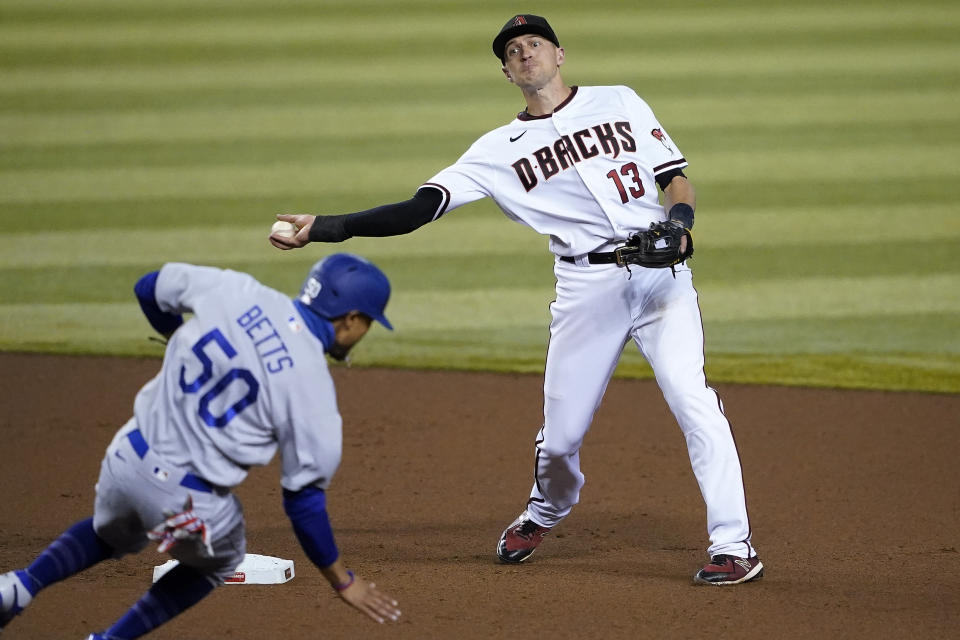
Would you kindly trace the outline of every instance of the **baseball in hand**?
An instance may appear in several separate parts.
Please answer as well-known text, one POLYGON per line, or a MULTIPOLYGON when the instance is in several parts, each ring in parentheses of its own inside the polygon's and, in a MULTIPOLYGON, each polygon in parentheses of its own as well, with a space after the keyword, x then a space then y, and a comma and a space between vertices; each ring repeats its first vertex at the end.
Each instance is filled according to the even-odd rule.
POLYGON ((283 238, 293 238, 300 229, 295 224, 285 221, 279 220, 274 222, 271 229, 271 235, 283 238))

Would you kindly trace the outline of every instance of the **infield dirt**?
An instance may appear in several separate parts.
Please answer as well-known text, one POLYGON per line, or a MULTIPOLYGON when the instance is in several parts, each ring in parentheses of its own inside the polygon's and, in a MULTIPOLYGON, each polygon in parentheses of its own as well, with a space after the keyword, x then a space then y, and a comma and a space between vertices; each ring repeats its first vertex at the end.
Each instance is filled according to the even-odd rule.
MULTIPOLYGON (((586 481, 580 503, 524 566, 497 564, 493 550, 500 532, 522 509, 532 481, 533 441, 542 416, 540 376, 334 368, 344 422, 344 460, 329 492, 329 510, 346 564, 401 601, 402 622, 378 627, 341 603, 299 549, 282 508, 277 461, 254 472, 237 491, 246 509, 249 552, 294 559, 298 577, 280 586, 227 586, 149 637, 158 639, 281 638, 539 638, 941 638, 953 636, 960 623, 960 480, 960 396, 716 384, 739 445, 756 545, 768 572, 762 581, 725 589, 692 585, 692 575, 705 560, 704 510, 682 438, 654 382, 613 380, 581 452, 586 481)), ((129 417, 135 391, 158 371, 160 360, 0 354, 0 571, 24 566, 71 523, 90 515, 101 456, 116 429, 129 417)), ((103 563, 46 591, 5 631, 4 639, 77 638, 110 625, 149 587, 153 567, 167 560, 149 548, 140 555, 103 563)))

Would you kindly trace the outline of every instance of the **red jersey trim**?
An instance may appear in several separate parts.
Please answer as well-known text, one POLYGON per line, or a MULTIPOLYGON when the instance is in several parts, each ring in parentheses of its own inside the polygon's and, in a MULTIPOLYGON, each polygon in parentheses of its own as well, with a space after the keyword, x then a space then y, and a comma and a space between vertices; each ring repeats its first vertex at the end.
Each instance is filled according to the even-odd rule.
POLYGON ((661 172, 685 163, 688 162, 683 158, 678 159, 680 160, 675 160, 662 164, 658 166, 654 167, 653 172, 655 175, 661 172))
POLYGON ((524 110, 517 115, 517 119, 524 121, 529 121, 550 118, 556 112, 560 110, 568 104, 574 97, 577 93, 579 87, 573 86, 568 97, 555 108, 552 113, 535 116, 531 115, 524 110))

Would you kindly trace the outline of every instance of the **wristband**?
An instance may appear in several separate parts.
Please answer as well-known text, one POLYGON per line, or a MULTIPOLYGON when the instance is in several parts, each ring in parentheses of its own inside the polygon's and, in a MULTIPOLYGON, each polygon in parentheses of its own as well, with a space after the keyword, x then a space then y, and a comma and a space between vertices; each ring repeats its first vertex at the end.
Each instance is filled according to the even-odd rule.
POLYGON ((355 574, 351 571, 347 569, 347 573, 350 579, 346 582, 341 584, 336 584, 332 585, 335 590, 341 592, 348 588, 354 583, 355 579, 355 574))
POLYGON ((692 229, 694 222, 694 210, 689 204, 683 203, 677 203, 670 209, 669 218, 680 221, 687 230, 692 229))

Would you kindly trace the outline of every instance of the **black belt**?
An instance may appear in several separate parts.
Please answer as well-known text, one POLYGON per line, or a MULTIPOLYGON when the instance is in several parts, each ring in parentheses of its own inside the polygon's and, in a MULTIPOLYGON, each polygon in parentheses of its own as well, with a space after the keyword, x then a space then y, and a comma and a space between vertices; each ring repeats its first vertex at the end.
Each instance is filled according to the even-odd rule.
MULTIPOLYGON (((626 256, 632 254, 639 252, 639 247, 631 245, 624 245, 611 252, 592 252, 586 254, 587 259, 590 264, 617 264, 621 266, 627 265, 626 256)), ((576 258, 568 256, 561 256, 560 260, 570 263, 576 263, 576 258)))
MULTIPOLYGON (((214 489, 207 481, 200 477, 188 472, 180 482, 180 485, 188 488, 207 493, 213 493, 214 489)), ((134 429, 127 436, 133 448, 139 457, 143 459, 150 448, 139 429, 134 429)))
MULTIPOLYGON (((588 262, 591 264, 613 264, 618 262, 617 257, 615 252, 599 252, 597 253, 590 253, 586 254, 588 262)), ((565 256, 561 256, 560 260, 570 263, 575 263, 576 261, 575 257, 565 256)))

